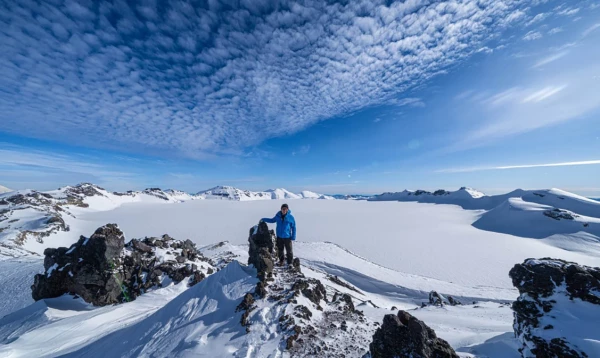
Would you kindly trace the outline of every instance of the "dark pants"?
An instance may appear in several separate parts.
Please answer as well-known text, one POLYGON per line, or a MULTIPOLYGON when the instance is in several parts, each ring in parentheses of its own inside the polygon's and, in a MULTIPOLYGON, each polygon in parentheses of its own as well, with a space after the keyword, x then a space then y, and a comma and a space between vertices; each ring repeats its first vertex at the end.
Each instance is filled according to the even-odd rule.
POLYGON ((290 239, 280 238, 278 237, 276 241, 278 258, 279 258, 280 263, 284 261, 284 248, 286 252, 287 263, 292 266, 293 259, 293 255, 292 240, 290 239))

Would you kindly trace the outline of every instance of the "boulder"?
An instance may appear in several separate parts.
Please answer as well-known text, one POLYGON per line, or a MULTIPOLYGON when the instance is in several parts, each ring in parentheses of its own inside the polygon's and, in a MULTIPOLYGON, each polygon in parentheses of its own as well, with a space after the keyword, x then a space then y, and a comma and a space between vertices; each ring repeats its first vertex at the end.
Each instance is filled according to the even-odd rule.
POLYGON ((405 311, 400 310, 397 315, 391 314, 384 315, 383 323, 374 334, 372 343, 370 345, 371 358, 407 357, 422 358, 458 358, 458 356, 450 345, 445 341, 437 337, 434 331, 423 322, 419 320, 405 311))
POLYGON ((594 352, 585 352, 587 345, 580 347, 578 343, 600 340, 600 329, 573 329, 569 322, 579 322, 577 326, 584 327, 588 324, 596 325, 592 317, 598 317, 600 310, 600 268, 588 267, 558 259, 544 258, 542 259, 528 259, 512 268, 509 273, 514 286, 519 290, 520 296, 513 304, 515 335, 521 344, 519 350, 523 357, 591 357, 594 352))
POLYGON ((434 305, 438 305, 441 307, 445 306, 444 305, 444 297, 440 294, 435 291, 431 291, 429 294, 429 304, 434 305))

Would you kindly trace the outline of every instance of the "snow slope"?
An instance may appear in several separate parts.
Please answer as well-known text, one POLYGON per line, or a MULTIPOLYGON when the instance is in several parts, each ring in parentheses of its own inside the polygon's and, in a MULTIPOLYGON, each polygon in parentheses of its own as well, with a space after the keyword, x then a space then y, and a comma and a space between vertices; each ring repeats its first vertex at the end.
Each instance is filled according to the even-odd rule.
POLYGON ((44 270, 43 264, 42 260, 34 258, 20 258, 22 259, 0 260, 0 318, 10 313, 30 305, 34 302, 31 296, 31 291, 29 288, 33 283, 33 279, 34 275, 44 270))
POLYGON ((293 193, 283 188, 269 189, 263 192, 256 192, 244 190, 229 186, 219 186, 196 193, 203 198, 208 199, 232 200, 237 201, 267 200, 272 199, 335 199, 333 197, 308 191, 303 191, 298 194, 293 193))
POLYGON ((268 200, 272 199, 272 194, 268 192, 254 192, 246 190, 243 190, 229 186, 218 186, 213 188, 199 192, 196 194, 206 199, 213 199, 241 201, 260 200, 268 200))
MULTIPOLYGON (((257 281, 255 270, 242 266, 234 261, 189 290, 184 285, 170 286, 147 293, 134 301, 115 306, 93 307, 67 296, 54 299, 42 300, 0 319, 0 356, 23 357, 35 356, 40 357, 93 357, 98 356, 139 357, 160 356, 255 357, 284 356, 285 347, 280 344, 282 336, 278 318, 287 311, 286 305, 266 300, 257 302, 257 307, 250 316, 250 334, 240 324, 241 313, 235 309, 246 292, 252 291, 257 281)), ((511 356, 514 338, 505 335, 512 330, 512 312, 505 302, 516 298, 516 291, 490 287, 484 288, 463 286, 439 280, 394 271, 370 262, 336 245, 329 243, 305 243, 297 247, 303 265, 302 271, 307 277, 319 279, 325 286, 330 300, 333 290, 351 295, 356 307, 365 313, 365 336, 350 338, 369 340, 376 326, 366 324, 379 321, 395 307, 408 310, 436 330, 437 334, 458 349, 467 352, 490 349, 497 354, 499 349, 485 342, 493 338, 501 344, 503 356, 511 356), (463 301, 464 306, 418 308, 432 288, 463 301)), ((228 243, 219 243, 202 248, 203 253, 211 252, 213 261, 223 254, 244 262, 247 257, 247 246, 235 246, 228 243)), ((339 330, 331 330, 332 338, 338 344, 349 345, 348 337, 339 330)), ((312 325, 326 323, 325 317, 313 309, 312 325)), ((299 304, 312 307, 304 297, 298 297, 299 304)), ((278 286, 280 274, 271 285, 278 286)))
MULTIPOLYGON (((277 324, 273 319, 281 309, 263 302, 251 315, 256 331, 248 336, 239 324, 240 314, 232 310, 255 281, 253 272, 231 261, 247 262, 247 232, 260 218, 274 215, 284 200, 259 200, 198 200, 181 192, 153 190, 120 194, 85 185, 44 193, 29 191, 19 192, 30 200, 10 205, 9 218, 0 221, 8 229, 0 233, 1 246, 15 228, 37 230, 45 227, 51 208, 60 203, 61 215, 69 229, 54 232, 40 241, 28 240, 19 247, 0 247, 0 253, 19 249, 21 257, 0 259, 0 291, 0 316, 10 314, 0 320, 0 356, 93 356, 108 353, 128 356, 151 356, 155 350, 159 355, 266 356, 279 350, 277 324), (190 290, 182 286, 171 286, 151 292, 132 302, 117 306, 94 308, 68 297, 31 303, 30 290, 33 276, 42 266, 41 260, 30 258, 25 250, 41 253, 47 247, 68 246, 83 235, 109 222, 117 222, 128 238, 169 234, 178 239, 190 239, 202 246, 202 253, 214 261, 221 270, 190 290), (102 195, 85 195, 95 191, 102 195)), ((464 356, 518 357, 512 333, 512 311, 504 303, 514 300, 517 294, 507 274, 513 265, 529 257, 554 257, 600 267, 600 224, 596 202, 554 189, 543 191, 517 191, 501 196, 483 196, 478 192, 465 188, 456 192, 419 193, 403 192, 407 200, 380 202, 349 200, 299 200, 289 203, 295 215, 299 231, 294 250, 302 262, 305 275, 321 280, 326 286, 350 294, 369 320, 377 322, 394 307, 408 310, 433 328, 464 356), (431 290, 474 304, 453 307, 417 309, 431 290), (462 203, 458 205, 435 205, 412 202, 415 197, 429 198, 437 204, 462 203), (357 290, 351 290, 330 280, 333 275, 357 290), (480 209, 495 204, 491 210, 462 210, 467 207, 480 209)), ((0 200, 14 196, 4 194, 0 200)))
POLYGON ((558 189, 555 189, 530 191, 521 196, 524 201, 525 201, 549 206, 566 210, 585 216, 600 218, 600 202, 584 197, 558 189))
POLYGON ((177 203, 198 198, 180 191, 171 190, 163 191, 157 188, 152 188, 139 192, 130 191, 125 193, 110 192, 93 184, 83 183, 75 186, 66 186, 53 191, 42 192, 31 190, 22 190, 0 194, 0 259, 8 257, 16 257, 30 254, 31 252, 41 254, 46 247, 53 246, 68 246, 77 240, 74 237, 85 233, 78 218, 81 214, 107 211, 111 211, 125 204, 154 204, 177 203))
POLYGON ((508 193, 500 195, 488 196, 474 189, 463 187, 456 191, 439 190, 432 193, 427 191, 421 190, 412 191, 406 190, 399 192, 389 192, 374 196, 368 200, 375 201, 392 201, 413 202, 437 204, 444 204, 457 205, 468 210, 489 210, 499 205, 508 199, 514 197, 520 197, 529 192, 524 190, 518 189, 508 193))
POLYGON ((303 190, 305 191, 301 191, 300 196, 305 199, 322 199, 331 200, 335 199, 334 197, 322 194, 319 194, 311 191, 303 190))
MULTIPOLYGON (((288 203, 296 219, 298 230, 298 242, 314 242, 331 241, 382 265, 403 272, 427 276, 454 282, 478 285, 512 287, 506 272, 516 263, 530 257, 556 257, 592 266, 600 264, 600 260, 595 252, 574 252, 555 247, 552 243, 478 229, 471 225, 481 217, 481 212, 464 210, 452 205, 429 205, 406 202, 383 202, 332 200, 298 200, 288 203)), ((159 236, 166 233, 178 239, 190 239, 201 246, 221 241, 229 241, 234 244, 246 243, 245 233, 263 217, 272 217, 279 209, 284 200, 249 201, 241 202, 225 200, 195 200, 173 205, 141 202, 123 205, 113 210, 79 212, 76 219, 67 217, 66 222, 72 227, 69 232, 59 232, 44 240, 44 245, 32 240, 29 249, 41 253, 47 246, 68 246, 84 235, 107 223, 117 223, 129 237, 159 236)))
POLYGON ((235 262, 184 292, 149 316, 131 326, 108 335, 76 351, 70 353, 67 357, 104 356, 113 357, 166 356, 204 356, 219 357, 244 356, 237 354, 246 339, 245 328, 240 325, 241 312, 235 313, 235 309, 244 295, 256 286, 255 270, 243 267, 235 262))
POLYGON ((285 189, 281 188, 276 188, 278 189, 269 189, 264 192, 271 193, 271 198, 274 199, 301 199, 302 197, 301 195, 295 194, 285 189))
POLYGON ((1 185, 0 186, 0 194, 10 192, 13 190, 1 185))

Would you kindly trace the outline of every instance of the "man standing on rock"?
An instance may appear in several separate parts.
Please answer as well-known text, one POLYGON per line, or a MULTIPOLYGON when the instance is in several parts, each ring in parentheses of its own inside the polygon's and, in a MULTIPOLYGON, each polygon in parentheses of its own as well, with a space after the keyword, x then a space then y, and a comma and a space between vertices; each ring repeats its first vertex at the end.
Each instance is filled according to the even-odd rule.
POLYGON ((291 266, 293 261, 293 254, 292 241, 294 241, 296 237, 296 225, 295 220, 287 204, 283 204, 280 211, 272 218, 264 218, 260 220, 269 223, 277 223, 276 232, 277 239, 276 243, 277 247, 279 262, 280 267, 284 264, 284 248, 286 252, 287 264, 291 266))

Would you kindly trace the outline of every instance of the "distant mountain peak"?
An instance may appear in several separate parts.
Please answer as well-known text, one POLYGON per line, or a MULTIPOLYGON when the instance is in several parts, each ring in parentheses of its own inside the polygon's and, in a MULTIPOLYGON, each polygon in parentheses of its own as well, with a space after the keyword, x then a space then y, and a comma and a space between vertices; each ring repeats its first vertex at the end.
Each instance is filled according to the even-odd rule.
POLYGON ((13 190, 1 185, 0 186, 0 194, 3 193, 5 193, 13 191, 13 190))

